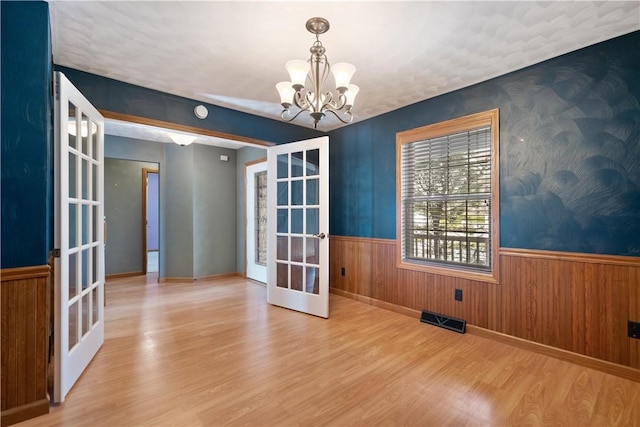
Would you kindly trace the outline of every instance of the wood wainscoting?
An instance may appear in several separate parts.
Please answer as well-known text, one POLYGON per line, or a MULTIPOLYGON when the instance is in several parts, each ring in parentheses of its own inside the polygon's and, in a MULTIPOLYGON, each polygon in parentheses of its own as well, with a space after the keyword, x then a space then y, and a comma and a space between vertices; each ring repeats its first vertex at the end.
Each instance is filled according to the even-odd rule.
POLYGON ((627 337, 628 321, 640 321, 640 262, 638 258, 588 255, 505 249, 501 251, 501 285, 499 295, 502 319, 500 332, 618 364, 640 369, 640 340, 627 337))
POLYGON ((29 267, 4 269, 0 270, 1 289, 1 425, 9 425, 50 412, 47 391, 49 310, 50 267, 46 265, 29 267))
POLYGON ((629 320, 640 322, 640 259, 632 257, 593 255, 500 248, 500 283, 496 284, 396 268, 396 240, 330 236, 330 285, 332 290, 343 295, 354 295, 357 299, 376 301, 376 305, 396 307, 396 311, 417 312, 423 309, 453 317, 464 319, 471 325, 499 333, 635 369, 640 369, 640 340, 627 337, 627 324, 629 320), (463 289, 463 301, 455 301, 454 295, 455 289, 463 289))

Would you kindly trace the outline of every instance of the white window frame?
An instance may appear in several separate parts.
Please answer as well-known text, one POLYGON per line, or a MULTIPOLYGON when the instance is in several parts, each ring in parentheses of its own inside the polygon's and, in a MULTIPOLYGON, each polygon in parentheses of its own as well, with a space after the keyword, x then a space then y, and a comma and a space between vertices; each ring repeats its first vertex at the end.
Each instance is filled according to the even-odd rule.
POLYGON ((396 138, 396 188, 397 228, 396 233, 397 251, 397 268, 413 270, 486 282, 498 283, 499 265, 499 119, 499 109, 494 109, 397 133, 396 138), (460 264, 451 264, 428 260, 422 260, 416 261, 405 255, 405 247, 403 243, 404 229, 404 196, 402 192, 403 165, 402 150, 404 145, 458 134, 485 127, 490 127, 491 182, 490 186, 491 190, 490 201, 491 205, 490 232, 490 266, 486 269, 480 269, 476 266, 460 264))

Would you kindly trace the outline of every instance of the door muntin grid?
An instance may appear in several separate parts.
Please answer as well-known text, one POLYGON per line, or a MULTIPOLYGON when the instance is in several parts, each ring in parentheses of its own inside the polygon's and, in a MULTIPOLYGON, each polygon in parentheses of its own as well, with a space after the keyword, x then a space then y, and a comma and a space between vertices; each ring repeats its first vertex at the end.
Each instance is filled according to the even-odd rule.
POLYGON ((319 148, 277 155, 276 236, 277 241, 276 252, 276 287, 317 295, 319 294, 320 253, 318 233, 320 226, 319 219, 319 193, 320 189, 319 178, 319 148))
POLYGON ((63 73, 56 72, 54 76, 56 101, 54 111, 55 179, 54 194, 55 206, 54 239, 60 255, 55 259, 54 314, 54 337, 56 352, 53 385, 53 402, 63 402, 67 394, 104 342, 104 230, 103 189, 104 119, 90 103, 66 78, 63 73))
POLYGON ((69 227, 65 245, 68 253, 68 300, 67 304, 68 326, 68 349, 70 353, 94 326, 101 320, 98 300, 102 274, 101 275, 99 259, 102 250, 98 228, 102 223, 100 219, 100 173, 101 169, 98 139, 99 124, 92 120, 77 107, 73 102, 69 100, 67 117, 68 125, 67 164, 68 178, 67 210, 69 227))

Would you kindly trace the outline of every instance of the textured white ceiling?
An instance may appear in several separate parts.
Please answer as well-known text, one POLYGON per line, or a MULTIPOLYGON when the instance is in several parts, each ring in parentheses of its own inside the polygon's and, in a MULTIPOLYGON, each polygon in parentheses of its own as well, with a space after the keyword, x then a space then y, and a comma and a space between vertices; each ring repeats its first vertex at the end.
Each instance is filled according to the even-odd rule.
MULTIPOLYGON (((169 93, 279 120, 281 108, 274 84, 289 79, 283 64, 290 59, 307 59, 314 36, 305 29, 307 19, 316 15, 328 19, 332 27, 321 37, 330 62, 351 62, 358 68, 351 81, 362 88, 354 106, 355 122, 504 74, 589 45, 640 29, 640 1, 625 2, 444 1, 313 1, 282 2, 266 1, 191 2, 115 1, 50 1, 54 63, 169 93)), ((337 119, 327 116, 318 127, 325 131, 341 126, 337 119)), ((293 123, 311 127, 313 122, 299 118, 293 123)))

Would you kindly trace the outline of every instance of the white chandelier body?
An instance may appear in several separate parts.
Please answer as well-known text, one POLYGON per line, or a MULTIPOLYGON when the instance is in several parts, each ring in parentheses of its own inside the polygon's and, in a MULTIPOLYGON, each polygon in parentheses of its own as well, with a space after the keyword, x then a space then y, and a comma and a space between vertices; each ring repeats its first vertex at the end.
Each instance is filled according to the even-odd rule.
POLYGON ((291 122, 306 110, 314 120, 314 129, 327 112, 331 113, 343 123, 349 123, 354 118, 351 109, 360 87, 349 83, 356 70, 355 66, 347 63, 338 63, 331 66, 325 54, 325 49, 319 39, 319 35, 329 31, 329 22, 323 18, 316 17, 308 20, 306 24, 307 30, 316 35, 316 40, 310 48, 311 55, 309 60, 294 60, 287 62, 286 68, 291 78, 291 82, 280 82, 275 86, 280 95, 283 110, 281 114, 282 121, 291 122), (335 81, 337 94, 324 88, 327 78, 331 72, 335 81), (301 110, 293 114, 290 109, 293 104, 301 110), (309 85, 305 86, 308 80, 309 85))

